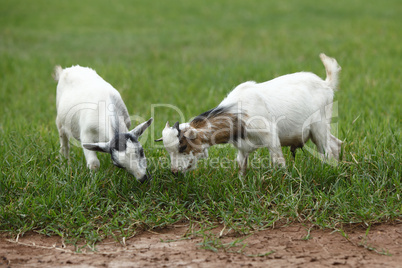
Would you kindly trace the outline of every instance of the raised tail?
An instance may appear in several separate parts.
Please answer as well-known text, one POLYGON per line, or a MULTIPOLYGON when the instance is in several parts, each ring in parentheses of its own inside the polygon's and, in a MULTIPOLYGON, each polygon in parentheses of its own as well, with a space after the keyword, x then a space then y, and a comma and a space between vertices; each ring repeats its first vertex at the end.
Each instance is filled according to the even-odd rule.
POLYGON ((60 77, 61 74, 63 70, 61 66, 60 65, 56 65, 58 66, 55 66, 54 70, 53 77, 56 81, 59 81, 60 77))
POLYGON ((333 90, 336 90, 338 85, 339 80, 339 73, 341 69, 341 68, 335 59, 327 56, 323 53, 320 54, 320 59, 321 59, 325 67, 327 76, 325 81, 326 81, 333 90))

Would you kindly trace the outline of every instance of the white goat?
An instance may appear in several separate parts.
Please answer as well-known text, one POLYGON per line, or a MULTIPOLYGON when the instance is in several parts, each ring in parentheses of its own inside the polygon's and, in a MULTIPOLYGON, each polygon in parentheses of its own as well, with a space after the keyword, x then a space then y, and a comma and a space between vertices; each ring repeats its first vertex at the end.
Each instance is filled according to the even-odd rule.
POLYGON ((77 66, 70 67, 63 70, 60 66, 55 66, 54 80, 58 81, 56 101, 57 114, 56 123, 59 133, 61 147, 60 152, 66 157, 68 157, 69 151, 69 138, 72 137, 81 142, 88 167, 92 170, 98 169, 100 164, 95 151, 110 153, 114 165, 125 169, 134 176, 142 183, 151 177, 147 174, 147 162, 141 145, 138 141, 138 137, 149 127, 153 120, 152 118, 129 131, 131 123, 127 109, 118 91, 105 81, 93 70, 89 68, 77 66))
POLYGON ((179 124, 179 121, 172 127, 167 123, 162 133, 162 138, 156 141, 162 141, 171 158, 171 169, 173 173, 194 169, 199 158, 208 157, 207 149, 215 144, 232 143, 238 150, 237 162, 242 173, 246 172, 248 155, 257 148, 268 147, 273 163, 285 166, 285 160, 282 153, 281 146, 290 146, 293 154, 297 148, 302 147, 310 139, 314 142, 322 156, 338 159, 341 141, 330 134, 330 123, 332 115, 333 96, 337 86, 340 67, 335 59, 328 57, 324 54, 319 55, 325 67, 327 76, 325 81, 313 73, 303 72, 285 75, 263 83, 246 82, 239 85, 215 108, 196 117, 189 123, 179 124))

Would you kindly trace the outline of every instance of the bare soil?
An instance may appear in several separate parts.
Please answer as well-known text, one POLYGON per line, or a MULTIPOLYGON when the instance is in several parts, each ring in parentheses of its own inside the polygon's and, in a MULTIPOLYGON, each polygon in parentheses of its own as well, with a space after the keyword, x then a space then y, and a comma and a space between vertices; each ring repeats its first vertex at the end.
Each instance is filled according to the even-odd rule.
MULTIPOLYGON (((344 229, 347 235, 342 235, 339 231, 316 229, 300 224, 295 224, 257 232, 249 236, 236 247, 221 248, 216 252, 200 248, 203 237, 185 238, 185 233, 189 230, 187 226, 176 226, 157 231, 147 231, 123 241, 107 240, 97 245, 95 252, 88 248, 83 248, 81 253, 76 253, 75 248, 70 245, 65 246, 60 237, 49 237, 33 233, 28 233, 21 237, 12 237, 0 236, 0 267, 326 267, 330 266, 345 267, 402 267, 402 223, 373 225, 367 234, 367 229, 360 227, 349 227, 344 229), (244 243, 248 245, 243 248, 244 243)), ((229 232, 221 226, 211 231, 217 235, 223 234, 223 243, 230 243, 242 237, 229 232)))

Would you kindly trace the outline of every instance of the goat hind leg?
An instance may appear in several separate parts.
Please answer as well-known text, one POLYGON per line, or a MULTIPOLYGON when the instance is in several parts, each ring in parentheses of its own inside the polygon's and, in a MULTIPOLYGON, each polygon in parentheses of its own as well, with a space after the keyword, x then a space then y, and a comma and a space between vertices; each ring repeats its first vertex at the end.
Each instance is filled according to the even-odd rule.
POLYGON ((325 123, 315 123, 312 127, 312 129, 311 134, 313 143, 317 146, 317 151, 325 158, 323 159, 328 159, 334 156, 332 152, 331 143, 331 136, 329 128, 327 124, 325 123))
POLYGON ((343 142, 331 134, 330 135, 330 145, 332 152, 333 155, 336 160, 339 160, 339 156, 341 148, 342 143, 343 142))
POLYGON ((56 119, 56 124, 58 129, 60 142, 60 152, 65 158, 69 158, 69 142, 67 134, 65 132, 63 127, 60 122, 56 119))

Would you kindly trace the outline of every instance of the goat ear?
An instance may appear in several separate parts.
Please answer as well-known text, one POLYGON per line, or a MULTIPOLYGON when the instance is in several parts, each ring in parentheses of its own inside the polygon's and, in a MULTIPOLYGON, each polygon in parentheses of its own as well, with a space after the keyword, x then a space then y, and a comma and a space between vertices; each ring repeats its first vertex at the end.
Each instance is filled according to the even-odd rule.
POLYGON ((97 143, 86 143, 82 144, 83 148, 93 151, 101 152, 110 153, 110 142, 101 142, 97 143))
POLYGON ((183 134, 184 136, 185 137, 191 140, 192 140, 196 138, 197 138, 197 131, 194 129, 191 128, 189 129, 183 134))
POLYGON ((152 116, 149 120, 139 125, 129 132, 131 134, 136 137, 137 137, 141 136, 146 129, 150 126, 153 121, 153 120, 152 116))

